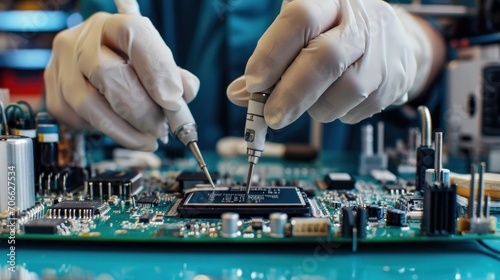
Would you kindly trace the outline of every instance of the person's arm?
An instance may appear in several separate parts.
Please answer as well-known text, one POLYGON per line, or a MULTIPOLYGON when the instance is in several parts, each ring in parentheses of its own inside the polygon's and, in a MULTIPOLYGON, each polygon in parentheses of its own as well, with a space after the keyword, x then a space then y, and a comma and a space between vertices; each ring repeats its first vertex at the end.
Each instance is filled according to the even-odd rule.
POLYGON ((430 41, 430 57, 429 57, 431 64, 430 69, 419 92, 417 92, 415 97, 419 94, 423 92, 431 86, 434 80, 442 70, 446 59, 446 44, 440 32, 434 28, 427 20, 418 16, 413 15, 414 18, 419 26, 423 31, 425 35, 430 41))

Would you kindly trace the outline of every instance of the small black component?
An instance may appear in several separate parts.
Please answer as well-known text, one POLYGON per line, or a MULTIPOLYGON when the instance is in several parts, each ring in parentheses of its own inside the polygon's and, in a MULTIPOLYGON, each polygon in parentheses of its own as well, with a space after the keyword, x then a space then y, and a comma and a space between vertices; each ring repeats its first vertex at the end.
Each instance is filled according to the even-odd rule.
POLYGON ((52 216, 75 216, 80 218, 89 215, 93 216, 98 215, 102 216, 104 214, 109 210, 109 205, 106 203, 101 201, 91 200, 78 201, 72 200, 64 200, 50 208, 52 211, 52 216))
POLYGON ((99 174, 92 178, 88 180, 88 183, 91 197, 109 198, 113 195, 117 195, 120 199, 128 199, 133 195, 139 192, 142 186, 142 174, 137 172, 113 171, 106 171, 106 172, 99 174))
POLYGON ((396 183, 388 183, 383 185, 384 190, 390 193, 390 192, 401 193, 404 191, 406 191, 406 187, 400 184, 396 183))
POLYGON ((57 186, 59 191, 63 193, 70 192, 74 190, 83 186, 84 184, 86 171, 82 168, 78 167, 64 167, 55 177, 57 186))
POLYGON ((31 221, 27 223, 24 225, 25 233, 28 234, 56 234, 57 232, 57 227, 66 224, 66 220, 64 219, 49 219, 43 218, 45 219, 40 219, 31 221))
POLYGON ((263 228, 263 223, 262 219, 258 219, 254 218, 251 221, 251 226, 253 230, 262 230, 263 228))
MULTIPOLYGON (((193 188, 198 184, 209 184, 209 182, 203 172, 189 172, 183 171, 177 176, 176 180, 179 184, 180 191, 181 190, 187 190, 193 188)), ((217 172, 210 172, 211 177, 214 182, 218 180, 219 178, 219 173, 217 172)))
POLYGON ((154 196, 142 196, 137 202, 138 206, 141 207, 149 207, 158 206, 160 201, 159 202, 159 198, 154 196))
POLYGON ((366 230, 367 224, 366 209, 358 207, 344 207, 341 209, 342 213, 342 238, 353 238, 353 228, 356 227, 357 233, 357 237, 361 238, 366 237, 366 230))
POLYGON ((406 212, 398 209, 390 208, 392 209, 387 209, 386 220, 386 225, 393 226, 404 226, 407 224, 405 223, 406 217, 406 212))
POLYGON ((151 222, 151 221, 155 219, 155 214, 153 213, 144 213, 144 214, 140 216, 139 221, 139 223, 142 223, 147 224, 151 222))
POLYGON ((190 230, 192 226, 193 226, 197 223, 193 220, 186 222, 185 226, 186 228, 186 229, 190 230))
POLYGON ((369 218, 376 218, 374 219, 380 220, 384 218, 384 210, 382 206, 374 204, 366 206, 367 213, 369 218))
POLYGON ((325 176, 324 181, 327 185, 329 190, 342 190, 340 189, 350 190, 354 189, 356 181, 353 176, 347 173, 330 173, 325 176))
POLYGON ((316 196, 315 189, 310 187, 306 188, 302 188, 303 192, 307 195, 307 197, 311 198, 316 196))
POLYGON ((452 183, 451 187, 446 187, 442 182, 441 184, 437 182, 431 186, 427 185, 424 192, 424 199, 423 216, 421 226, 423 234, 434 236, 444 236, 456 233, 455 232, 456 222, 456 185, 452 183))
POLYGON ((423 211, 423 199, 425 199, 421 196, 411 195, 403 195, 398 198, 398 199, 395 204, 396 208, 406 211, 406 210, 411 211, 423 211))
POLYGON ((227 212, 235 212, 242 216, 260 216, 265 217, 274 212, 279 212, 288 214, 288 216, 305 216, 310 215, 310 206, 306 195, 300 191, 298 187, 254 187, 247 196, 245 188, 231 188, 228 190, 195 190, 186 194, 185 198, 182 200, 177 209, 182 217, 220 217, 221 214, 227 212))
POLYGON ((341 206, 342 205, 340 201, 335 201, 333 200, 329 202, 331 208, 332 207, 334 209, 339 209, 341 206))
POLYGON ((358 197, 354 194, 352 193, 348 193, 345 195, 348 201, 355 201, 357 198, 358 197))
POLYGON ((417 190, 422 191, 425 189, 425 174, 426 170, 434 168, 435 149, 432 147, 421 146, 417 148, 417 159, 416 180, 415 182, 417 190))

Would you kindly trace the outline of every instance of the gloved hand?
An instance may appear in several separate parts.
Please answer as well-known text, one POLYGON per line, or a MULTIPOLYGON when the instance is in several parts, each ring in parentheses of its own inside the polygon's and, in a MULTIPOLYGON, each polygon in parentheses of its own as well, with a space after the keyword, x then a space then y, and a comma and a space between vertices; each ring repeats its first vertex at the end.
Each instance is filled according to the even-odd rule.
POLYGON ((405 102, 410 94, 420 91, 429 73, 432 59, 430 41, 411 15, 401 10, 396 11, 387 3, 380 0, 289 0, 283 2, 282 11, 262 37, 248 63, 244 75, 233 82, 228 88, 227 93, 230 100, 237 105, 246 106, 250 92, 260 92, 276 85, 265 106, 265 120, 271 128, 278 129, 291 124, 306 111, 315 119, 324 122, 329 122, 339 118, 345 123, 356 123, 379 112, 392 104, 400 104, 405 102))
POLYGON ((170 50, 148 18, 140 16, 137 11, 133 14, 119 14, 97 13, 77 27, 60 32, 53 41, 53 57, 44 74, 47 107, 51 115, 63 123, 77 129, 94 128, 104 133, 120 144, 128 148, 147 151, 157 150, 157 137, 166 142, 168 138, 168 122, 162 109, 175 110, 179 108, 179 101, 182 97, 188 102, 194 99, 199 88, 199 80, 190 72, 177 67, 170 50))

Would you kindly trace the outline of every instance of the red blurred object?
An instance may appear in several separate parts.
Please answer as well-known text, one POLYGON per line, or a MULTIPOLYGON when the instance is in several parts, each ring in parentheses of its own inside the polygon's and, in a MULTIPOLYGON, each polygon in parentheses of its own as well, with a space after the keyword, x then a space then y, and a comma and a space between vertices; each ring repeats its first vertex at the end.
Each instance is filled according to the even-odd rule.
POLYGON ((43 70, 19 70, 0 68, 0 88, 9 88, 11 102, 16 102, 20 100, 28 101, 35 108, 40 108, 42 103, 43 83, 43 70))

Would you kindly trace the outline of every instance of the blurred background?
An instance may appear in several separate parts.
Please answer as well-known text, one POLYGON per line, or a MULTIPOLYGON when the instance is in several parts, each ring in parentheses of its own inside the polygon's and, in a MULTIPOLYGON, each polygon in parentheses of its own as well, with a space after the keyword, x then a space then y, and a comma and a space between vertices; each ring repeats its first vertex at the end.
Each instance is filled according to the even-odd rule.
POLYGON ((0 0, 0 88, 9 88, 12 102, 27 100, 36 110, 42 107, 43 80, 43 71, 50 59, 52 40, 58 32, 66 28, 79 24, 83 20, 78 11, 78 1, 72 0, 23 0, 19 1, 7 0, 0 0))

